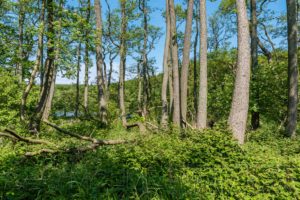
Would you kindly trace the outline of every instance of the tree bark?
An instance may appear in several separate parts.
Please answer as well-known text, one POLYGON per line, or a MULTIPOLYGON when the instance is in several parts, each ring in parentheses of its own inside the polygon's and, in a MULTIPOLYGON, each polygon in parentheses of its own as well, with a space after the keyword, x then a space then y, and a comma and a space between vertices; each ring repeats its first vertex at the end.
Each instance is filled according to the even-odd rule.
POLYGON ((107 103, 105 93, 105 87, 104 78, 103 65, 102 44, 102 18, 101 5, 99 0, 95 0, 94 4, 95 8, 96 22, 97 31, 96 50, 96 54, 97 74, 97 78, 98 94, 98 98, 99 114, 100 120, 103 125, 107 125, 107 103))
POLYGON ((288 98, 287 119, 286 132, 287 136, 292 137, 296 137, 297 121, 297 117, 298 95, 298 72, 297 49, 297 36, 298 32, 297 21, 297 4, 296 0, 286 0, 287 6, 287 13, 288 35, 288 98))
POLYGON ((205 129, 207 126, 207 92, 208 88, 207 83, 207 32, 206 11, 206 0, 200 0, 200 70, 199 99, 197 117, 197 124, 196 124, 198 129, 205 129))
MULTIPOLYGON (((196 32, 194 42, 194 47, 193 52, 194 56, 193 61, 194 66, 193 73, 193 86, 194 104, 194 110, 197 117, 198 109, 198 97, 197 99, 198 94, 197 79, 198 75, 197 77, 198 72, 197 55, 198 40, 199 34, 199 20, 197 14, 196 16, 196 23, 195 21, 196 27, 196 32)), ((196 12, 198 12, 198 6, 196 6, 196 12)))
POLYGON ((23 81, 23 69, 24 53, 23 44, 24 26, 25 14, 24 9, 23 0, 19 0, 19 17, 18 21, 19 35, 18 34, 19 38, 18 57, 17 72, 19 83, 20 85, 23 81))
POLYGON ((177 39, 176 20, 176 16, 175 11, 174 0, 169 0, 170 23, 170 27, 171 39, 172 40, 171 45, 172 63, 173 81, 173 102, 174 100, 173 109, 173 124, 180 127, 181 125, 181 119, 180 98, 180 93, 179 78, 179 74, 178 70, 179 66, 178 61, 178 46, 177 39))
MULTIPOLYGON (((251 0, 250 4, 251 20, 251 32, 250 30, 251 36, 251 59, 252 77, 253 83, 257 81, 258 72, 257 74, 258 66, 258 44, 257 25, 257 17, 256 4, 256 0, 251 0)), ((260 122, 259 103, 259 88, 257 84, 254 90, 254 102, 255 102, 257 106, 257 110, 251 112, 251 125, 253 130, 255 130, 259 128, 260 122)))
POLYGON ((148 114, 148 104, 150 96, 149 90, 150 92, 149 76, 148 67, 149 69, 148 62, 147 50, 148 34, 148 14, 147 9, 146 0, 141 0, 141 9, 143 13, 143 32, 144 30, 143 37, 143 45, 142 56, 143 76, 143 110, 142 114, 145 118, 148 114))
MULTIPOLYGON (((88 38, 89 34, 89 30, 85 30, 85 59, 84 57, 85 63, 85 68, 84 85, 84 105, 85 111, 88 111, 88 94, 89 72, 89 42, 88 38)), ((90 0, 88 0, 87 10, 87 14, 86 21, 88 24, 90 21, 90 0)))
POLYGON ((230 128, 233 132, 233 137, 239 141, 240 145, 244 143, 248 112, 249 104, 249 96, 250 74, 251 69, 250 50, 250 46, 249 42, 250 38, 249 27, 249 23, 247 17, 247 13, 245 0, 236 0, 237 10, 238 35, 238 53, 237 68, 234 89, 233 96, 230 113, 229 117, 228 122, 230 128))
MULTIPOLYGON (((55 58, 53 64, 53 75, 51 78, 51 84, 49 92, 43 114, 42 119, 44 120, 48 120, 51 111, 53 99, 54 98, 55 90, 56 79, 57 71, 58 66, 60 57, 60 48, 59 46, 61 42, 62 23, 62 16, 59 16, 58 30, 56 34, 57 34, 55 42, 56 46, 55 47, 56 49, 55 54, 55 58)), ((61 0, 59 2, 59 9, 62 10, 63 8, 63 1, 61 0)))
POLYGON ((187 106, 188 86, 189 67, 190 61, 190 54, 191 38, 192 30, 193 12, 194 0, 189 0, 188 3, 188 7, 186 24, 185 29, 184 40, 183 57, 181 73, 181 93, 180 95, 181 99, 180 104, 181 102, 181 116, 182 120, 187 121, 187 106))
POLYGON ((81 41, 78 45, 77 50, 77 67, 76 72, 77 70, 76 79, 76 99, 75 112, 74 114, 76 118, 78 117, 79 113, 80 97, 80 71, 81 55, 81 41))
POLYGON ((126 8, 126 0, 121 0, 121 27, 120 46, 120 58, 119 77, 119 103, 121 115, 122 123, 122 124, 125 128, 127 125, 126 115, 125 102, 125 76, 126 56, 126 36, 128 21, 127 23, 126 8))
POLYGON ((54 18, 54 10, 55 4, 52 0, 48 0, 47 3, 47 20, 48 24, 47 45, 47 57, 45 67, 45 75, 43 87, 41 93, 35 112, 32 117, 29 126, 30 130, 35 131, 33 132, 39 131, 40 127, 40 124, 43 117, 43 114, 45 110, 46 103, 48 99, 50 92, 51 85, 53 80, 55 68, 54 64, 55 54, 54 56, 55 48, 55 39, 54 18))
POLYGON ((174 101, 173 94, 174 91, 173 86, 173 76, 172 63, 171 46, 171 35, 170 37, 170 44, 168 58, 168 77, 169 93, 169 115, 172 116, 173 110, 174 101))
POLYGON ((163 73, 162 92, 162 97, 161 95, 162 101, 162 108, 161 125, 163 128, 167 128, 168 122, 168 107, 167 90, 168 86, 169 70, 168 62, 170 51, 170 24, 169 7, 168 0, 166 0, 166 34, 164 51, 163 66, 163 73))
POLYGON ((40 15, 39 20, 40 21, 38 37, 38 46, 36 59, 35 64, 30 77, 29 82, 26 87, 23 93, 21 101, 21 111, 20 109, 21 120, 25 120, 25 110, 27 98, 33 86, 34 81, 37 73, 39 69, 40 64, 42 63, 41 59, 43 47, 43 42, 44 26, 45 4, 45 0, 42 1, 42 6, 40 15))
MULTIPOLYGON (((52 103, 55 91, 56 77, 57 64, 55 63, 54 63, 54 68, 53 75, 51 83, 51 85, 48 98, 46 103, 45 108, 44 110, 42 119, 48 120, 48 118, 49 118, 52 106, 52 103)), ((57 61, 57 59, 55 59, 55 62, 58 62, 57 61)))

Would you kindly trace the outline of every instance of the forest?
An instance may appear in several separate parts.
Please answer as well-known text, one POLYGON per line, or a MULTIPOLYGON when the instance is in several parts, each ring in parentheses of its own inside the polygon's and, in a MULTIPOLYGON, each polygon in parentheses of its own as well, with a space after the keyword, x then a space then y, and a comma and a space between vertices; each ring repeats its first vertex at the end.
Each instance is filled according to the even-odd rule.
POLYGON ((298 121, 298 72, 300 53, 300 0, 79 0, 0 0, 0 200, 31 199, 236 199, 300 199, 300 127, 298 121))

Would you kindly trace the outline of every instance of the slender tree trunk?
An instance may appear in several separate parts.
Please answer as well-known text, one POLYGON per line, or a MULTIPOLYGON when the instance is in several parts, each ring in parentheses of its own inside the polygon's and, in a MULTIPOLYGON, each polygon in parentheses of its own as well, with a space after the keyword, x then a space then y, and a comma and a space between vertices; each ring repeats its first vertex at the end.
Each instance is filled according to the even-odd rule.
POLYGON ((74 112, 75 117, 78 117, 79 112, 80 98, 80 71, 81 55, 81 43, 79 43, 77 50, 77 71, 76 80, 77 78, 76 83, 76 98, 75 113, 74 112))
POLYGON ((122 123, 125 128, 127 125, 126 115, 125 104, 125 75, 126 55, 126 38, 127 26, 126 7, 126 0, 121 0, 121 28, 120 55, 120 59, 119 78, 119 103, 121 114, 122 123))
MULTIPOLYGON (((51 78, 51 84, 48 97, 47 98, 46 103, 42 117, 42 119, 47 120, 49 118, 52 106, 52 104, 55 92, 56 78, 58 65, 60 57, 60 48, 59 46, 61 42, 62 23, 62 16, 59 16, 59 21, 57 35, 54 43, 56 44, 55 48, 56 48, 55 54, 55 58, 53 64, 53 75, 51 78)), ((63 1, 61 0, 59 2, 59 9, 62 10, 63 8, 63 1)))
POLYGON ((19 83, 20 85, 23 81, 23 70, 24 52, 23 46, 24 24, 25 16, 24 9, 23 0, 19 0, 19 26, 19 44, 18 53, 19 61, 17 65, 17 73, 19 81, 19 83))
POLYGON ((288 34, 288 108, 287 117, 286 134, 290 137, 296 137, 297 121, 297 117, 298 95, 298 72, 297 49, 297 36, 298 32, 297 21, 297 4, 296 0, 287 0, 287 12, 288 34))
POLYGON ((171 46, 171 35, 170 38, 170 44, 168 58, 168 74, 169 96, 169 103, 170 101, 169 110, 169 115, 171 116, 173 112, 174 99, 173 96, 174 89, 173 88, 173 74, 172 63, 171 46))
POLYGON ((180 99, 180 93, 179 78, 179 74, 178 70, 179 66, 178 61, 178 45, 177 40, 176 21, 176 16, 175 11, 174 0, 169 0, 170 23, 170 28, 171 36, 172 40, 171 45, 172 63, 173 67, 172 66, 173 74, 173 91, 174 89, 173 96, 174 100, 173 111, 173 121, 174 125, 181 126, 181 118, 180 99))
POLYGON ((139 112, 143 113, 141 112, 143 112, 142 103, 142 92, 143 86, 141 74, 141 64, 139 61, 137 65, 138 77, 138 98, 137 100, 138 104, 138 108, 139 112))
POLYGON ((197 128, 200 129, 205 129, 207 126, 207 92, 208 88, 207 83, 207 32, 206 11, 206 0, 200 0, 200 70, 199 99, 197 117, 197 128))
POLYGON ((148 104, 150 95, 149 92, 150 89, 149 80, 150 82, 149 78, 148 67, 149 69, 148 62, 147 50, 148 32, 148 16, 147 9, 146 0, 142 0, 141 5, 141 9, 143 13, 143 27, 144 31, 143 38, 143 44, 142 57, 143 63, 142 61, 143 71, 143 112, 142 114, 145 118, 148 114, 148 104))
POLYGON ((27 98, 33 86, 34 81, 37 73, 39 69, 39 65, 43 62, 41 60, 43 45, 43 41, 44 27, 44 23, 45 5, 45 0, 43 0, 42 3, 41 13, 40 15, 39 22, 40 20, 38 39, 38 46, 36 59, 34 67, 30 77, 28 85, 26 87, 24 92, 23 93, 21 101, 21 112, 20 110, 21 116, 21 120, 25 120, 25 110, 27 98))
MULTIPOLYGON (((250 30, 251 36, 251 58, 252 62, 251 63, 252 73, 252 77, 253 83, 257 81, 258 72, 257 74, 258 66, 258 44, 257 25, 257 19, 256 4, 256 0, 251 0, 250 6, 251 14, 251 32, 250 30)), ((259 103, 259 88, 260 87, 256 86, 254 92, 254 97, 256 105, 258 110, 252 111, 251 116, 251 125, 253 130, 255 130, 259 127, 260 123, 259 103)))
MULTIPOLYGON (((85 30, 85 59, 84 57, 85 63, 85 68, 84 85, 84 106, 86 113, 88 110, 88 90, 89 84, 88 86, 89 80, 89 39, 88 41, 89 31, 87 30, 85 30)), ((88 24, 90 20, 90 0, 88 0, 87 11, 87 15, 86 20, 88 24)))
MULTIPOLYGON (((194 60, 193 79, 193 85, 194 103, 194 110, 197 117, 198 109, 198 93, 197 80, 198 78, 197 73, 198 75, 197 54, 198 41, 199 33, 199 21, 197 16, 196 19, 196 32, 194 42, 194 47, 193 52, 194 56, 194 60)), ((198 12, 198 7, 197 5, 197 11, 195 12, 198 12)))
POLYGON ((54 23, 53 25, 54 19, 54 5, 55 7, 53 0, 48 0, 47 3, 47 18, 48 26, 47 42, 47 57, 45 67, 45 78, 43 86, 41 93, 35 112, 32 117, 31 119, 29 128, 33 131, 39 131, 40 127, 40 123, 42 119, 46 104, 47 100, 49 96, 50 90, 54 75, 55 68, 54 63, 55 56, 54 54, 55 34, 54 23))
POLYGON ((98 96, 99 115, 101 123, 102 123, 107 126, 107 103, 105 93, 104 73, 103 68, 102 46, 102 18, 101 5, 99 0, 95 0, 95 9, 96 21, 97 31, 96 50, 96 54, 97 74, 98 96))
POLYGON ((168 85, 169 69, 168 62, 170 51, 170 24, 169 7, 168 0, 166 0, 166 34, 164 51, 163 66, 163 73, 162 92, 162 97, 161 95, 162 101, 162 109, 161 126, 164 128, 166 128, 168 124, 168 106, 167 91, 168 85))
POLYGON ((193 12, 194 0, 189 0, 188 3, 188 8, 186 24, 185 29, 184 40, 183 59, 181 73, 181 102, 180 100, 181 106, 181 117, 184 122, 187 122, 187 106, 188 86, 189 67, 190 59, 190 54, 191 38, 192 30, 193 12))
POLYGON ((247 16, 246 4, 244 0, 236 0, 237 10, 238 34, 238 53, 237 68, 234 89, 233 96, 230 113, 229 117, 228 122, 230 128, 233 132, 233 137, 239 141, 240 145, 244 143, 248 112, 249 104, 249 89, 250 81, 251 61, 250 56, 251 56, 249 40, 250 40, 249 25, 248 21, 247 16))

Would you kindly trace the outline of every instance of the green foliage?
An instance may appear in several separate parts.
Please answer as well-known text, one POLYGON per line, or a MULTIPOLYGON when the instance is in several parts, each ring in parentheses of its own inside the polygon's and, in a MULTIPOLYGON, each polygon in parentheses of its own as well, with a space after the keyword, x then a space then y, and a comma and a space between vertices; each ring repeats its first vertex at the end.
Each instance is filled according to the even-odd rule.
MULTIPOLYGON (((19 144, 14 147, 10 142, 1 143, 0 156, 0 199, 50 199, 54 198, 65 199, 200 199, 298 199, 300 192, 300 184, 299 139, 293 140, 271 137, 273 127, 263 127, 260 132, 253 133, 248 143, 242 148, 231 138, 231 133, 225 131, 209 130, 202 132, 187 132, 184 137, 175 131, 157 134, 141 135, 135 132, 128 132, 118 128, 110 130, 99 130, 93 122, 80 122, 60 120, 56 122, 70 131, 101 138, 120 138, 135 139, 134 143, 116 146, 105 146, 93 152, 70 155, 63 154, 49 155, 43 155, 33 158, 22 158, 22 154, 27 151, 37 150, 44 147, 40 146, 35 147, 19 144), (263 142, 258 141, 265 135, 270 135, 263 142)), ((75 145, 84 145, 74 139, 64 137, 46 129, 49 134, 43 138, 55 142, 57 145, 67 147, 75 145)))
POLYGON ((19 118, 18 115, 19 113, 21 94, 19 87, 17 83, 17 78, 13 78, 13 77, 12 73, 0 68, 0 127, 16 124, 19 118))

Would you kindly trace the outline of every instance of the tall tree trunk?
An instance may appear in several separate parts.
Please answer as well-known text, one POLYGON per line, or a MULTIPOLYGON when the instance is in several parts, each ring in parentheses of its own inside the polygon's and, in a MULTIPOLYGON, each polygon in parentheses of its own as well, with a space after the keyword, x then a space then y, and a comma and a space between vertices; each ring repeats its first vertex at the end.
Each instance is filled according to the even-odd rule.
MULTIPOLYGON (((258 80, 257 79, 258 73, 257 74, 258 66, 258 44, 257 25, 257 19, 256 4, 256 0, 251 0, 250 6, 251 14, 251 32, 250 30, 251 36, 251 57, 252 63, 251 61, 252 75, 252 79, 254 83, 258 80)), ((257 106, 257 110, 251 112, 251 125, 253 130, 255 130, 259 127, 260 123, 259 103, 259 87, 256 85, 254 92, 254 96, 255 102, 257 106)))
POLYGON ((149 81, 149 76, 148 69, 149 71, 148 60, 147 52, 148 32, 148 16, 147 9, 146 0, 141 0, 141 9, 143 13, 143 32, 144 30, 143 37, 143 48, 142 53, 143 79, 143 111, 142 115, 145 117, 147 116, 148 112, 148 105, 150 94, 149 95, 150 86, 149 81))
POLYGON ((200 70, 199 99, 197 117, 197 128, 200 129, 205 129, 207 126, 207 92, 208 88, 207 81, 207 31, 206 10, 206 0, 200 0, 200 70))
POLYGON ((125 75, 126 55, 126 38, 127 26, 126 7, 126 0, 121 0, 121 24, 120 53, 120 58, 119 77, 119 103, 121 114, 122 123, 125 128, 127 125, 126 115, 125 104, 125 90, 124 92, 125 86, 125 75))
POLYGON ((171 43, 172 64, 173 78, 173 91, 174 89, 173 96, 174 103, 173 108, 173 121, 174 125, 179 126, 181 126, 181 119, 180 98, 180 93, 179 78, 179 74, 178 70, 179 66, 178 61, 178 46, 177 39, 176 20, 176 16, 175 11, 174 0, 169 0, 170 23, 170 29, 172 42, 171 43))
POLYGON ((234 89, 233 96, 230 113, 229 117, 228 122, 230 128, 233 132, 233 137, 239 141, 240 145, 244 143, 248 112, 249 104, 249 91, 250 79, 251 63, 250 56, 251 56, 249 40, 250 40, 249 25, 248 21, 247 16, 246 4, 244 0, 236 0, 237 10, 238 34, 238 53, 237 68, 234 89))
POLYGON ((101 5, 99 0, 95 0, 94 4, 95 4, 96 25, 97 29, 96 51, 96 55, 97 73, 97 79, 98 93, 98 97, 99 115, 101 123, 102 123, 107 126, 107 103, 105 93, 104 73, 103 69, 102 40, 102 18, 101 5))
POLYGON ((80 71, 81 55, 81 42, 80 42, 77 49, 77 67, 76 84, 76 98, 75 113, 74 112, 75 117, 78 117, 79 113, 80 97, 80 71))
MULTIPOLYGON (((193 73, 193 86, 194 104, 194 110, 197 117, 198 109, 198 95, 197 78, 198 77, 197 74, 198 74, 197 55, 198 40, 199 34, 199 21, 197 16, 196 18, 196 32, 194 42, 194 47, 193 51, 194 57, 193 61, 194 66, 193 73)), ((196 12, 198 12, 198 6, 196 6, 196 12)))
POLYGON ((21 116, 21 120, 25 120, 25 110, 27 98, 33 86, 34 81, 37 73, 39 69, 40 64, 42 63, 41 59, 43 46, 43 41, 44 27, 44 23, 45 5, 45 0, 42 1, 42 6, 40 15, 39 19, 40 23, 39 25, 38 42, 37 54, 35 64, 30 77, 29 82, 26 87, 23 93, 21 101, 21 110, 20 112, 21 116))
MULTIPOLYGON (((53 75, 51 78, 51 84, 48 97, 47 98, 46 103, 43 114, 42 119, 47 120, 49 118, 52 106, 52 104, 55 92, 56 78, 57 72, 60 56, 60 48, 59 46, 61 42, 62 23, 62 16, 59 16, 58 30, 56 34, 57 34, 55 42, 56 47, 55 45, 56 50, 55 53, 55 58, 53 64, 53 75)), ((59 9, 62 10, 63 8, 63 1, 61 0, 59 2, 59 9)))
POLYGON ((287 117, 286 134, 290 137, 296 137, 297 121, 297 117, 298 95, 298 72, 297 49, 297 36, 298 32, 297 21, 297 4, 296 0, 286 0, 287 6, 287 12, 288 34, 288 108, 287 117))
POLYGON ((54 64, 55 54, 54 56, 55 48, 55 39, 54 18, 54 10, 55 4, 52 0, 48 0, 47 3, 47 21, 48 25, 47 44, 47 57, 45 67, 45 78, 43 86, 41 93, 35 112, 32 117, 31 119, 29 128, 33 131, 39 131, 40 127, 40 123, 42 119, 46 104, 48 98, 50 93, 50 90, 54 75, 55 68, 54 64))
POLYGON ((23 81, 23 69, 24 53, 23 44, 24 26, 25 14, 24 9, 23 0, 19 0, 19 20, 18 18, 19 25, 18 23, 19 29, 19 40, 18 57, 18 61, 19 59, 17 66, 17 73, 19 81, 19 83, 20 85, 23 81))
POLYGON ((181 96, 180 94, 181 99, 180 104, 181 102, 181 117, 184 122, 187 122, 187 106, 188 86, 189 67, 190 59, 190 52, 191 40, 192 28, 193 12, 194 0, 189 0, 188 3, 188 8, 186 24, 185 29, 184 39, 183 58, 181 73, 181 96))
MULTIPOLYGON (((85 59, 84 57, 85 64, 85 68, 84 85, 84 106, 86 113, 88 110, 88 94, 89 72, 89 39, 88 41, 89 31, 87 30, 85 30, 85 59)), ((87 11, 87 15, 86 20, 88 24, 90 20, 90 0, 88 0, 87 11)))
POLYGON ((166 0, 166 34, 164 51, 163 66, 163 73, 162 92, 162 97, 161 95, 162 101, 162 107, 161 126, 164 128, 166 128, 168 124, 168 106, 167 91, 168 85, 169 69, 168 62, 170 51, 170 24, 169 7, 168 0, 166 0))

